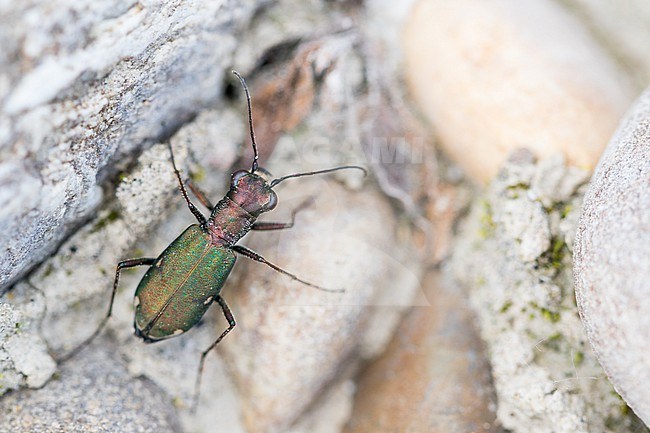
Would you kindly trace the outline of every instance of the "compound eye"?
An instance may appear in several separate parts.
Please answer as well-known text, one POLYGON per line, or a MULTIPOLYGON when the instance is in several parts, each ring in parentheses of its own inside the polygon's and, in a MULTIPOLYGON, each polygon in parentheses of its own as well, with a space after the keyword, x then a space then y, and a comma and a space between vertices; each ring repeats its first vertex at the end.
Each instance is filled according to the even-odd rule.
POLYGON ((246 170, 238 170, 232 174, 231 181, 231 185, 236 186, 240 179, 250 173, 246 170))
POLYGON ((277 206, 278 200, 277 196, 274 191, 270 190, 269 202, 266 205, 264 210, 269 211, 273 209, 277 206))

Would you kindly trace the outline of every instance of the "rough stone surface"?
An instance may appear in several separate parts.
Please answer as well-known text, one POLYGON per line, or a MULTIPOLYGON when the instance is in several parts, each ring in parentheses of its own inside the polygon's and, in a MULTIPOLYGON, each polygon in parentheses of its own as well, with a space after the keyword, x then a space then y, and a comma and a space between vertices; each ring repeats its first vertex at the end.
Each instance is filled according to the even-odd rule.
POLYGON ((172 433, 181 431, 173 408, 164 396, 151 382, 144 379, 134 379, 126 370, 123 364, 115 355, 115 348, 110 345, 103 344, 104 348, 98 345, 91 350, 82 351, 75 362, 63 365, 57 378, 50 381, 46 387, 38 390, 25 390, 13 393, 0 400, 0 412, 2 416, 0 423, 0 433, 69 433, 73 432, 96 433, 123 432, 143 433, 147 432, 172 433))
POLYGON ((451 2, 443 0, 423 0, 416 4, 405 27, 406 78, 414 99, 435 128, 443 150, 466 170, 468 176, 483 182, 490 180, 511 151, 524 146, 539 156, 547 157, 556 153, 564 154, 568 162, 579 167, 589 169, 594 167, 611 134, 633 97, 626 79, 582 25, 552 0, 535 0, 524 2, 513 0, 463 0, 451 2))
POLYGON ((650 218, 650 89, 642 95, 631 109, 610 143, 593 177, 585 199, 575 242, 574 271, 578 306, 590 341, 601 363, 617 390, 637 414, 650 426, 650 358, 648 350, 650 346, 650 218))
POLYGON ((45 307, 45 301, 42 293, 23 283, 22 283, 11 292, 0 298, 0 394, 24 386, 35 388, 42 387, 55 371, 56 367, 55 361, 48 355, 47 347, 40 335, 39 331, 45 307))
POLYGON ((470 287, 471 302, 479 317, 482 336, 487 342, 498 401, 497 416, 505 428, 517 433, 590 433, 643 431, 643 426, 614 391, 591 349, 578 315, 573 292, 570 248, 588 173, 564 165, 561 157, 536 163, 528 151, 519 151, 511 157, 484 196, 477 199, 463 229, 453 259, 455 274, 470 287), (513 214, 526 218, 530 225, 522 232, 520 224, 513 223, 513 214), (553 188, 550 197, 545 193, 551 184, 558 185, 559 178, 561 187, 553 188))
POLYGON ((429 432, 433 433, 460 432, 498 432, 502 431, 495 421, 495 397, 491 382, 490 369, 465 293, 456 285, 431 272, 423 280, 424 292, 430 302, 431 306, 410 308, 405 319, 397 330, 394 338, 384 354, 365 371, 359 381, 354 410, 344 433, 429 432))
POLYGON ((105 2, 60 0, 53 2, 2 2, 0 6, 0 108, 0 237, 4 250, 0 258, 0 290, 45 258, 97 208, 102 198, 101 182, 117 173, 117 163, 155 141, 218 98, 224 71, 231 65, 237 34, 248 21, 258 2, 197 1, 143 2, 116 0, 105 2))

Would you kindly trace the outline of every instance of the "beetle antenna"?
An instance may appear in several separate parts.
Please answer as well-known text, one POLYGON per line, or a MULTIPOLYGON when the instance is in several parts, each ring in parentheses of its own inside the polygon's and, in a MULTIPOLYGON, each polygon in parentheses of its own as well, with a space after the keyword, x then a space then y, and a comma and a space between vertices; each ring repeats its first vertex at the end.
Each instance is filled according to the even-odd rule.
POLYGON ((244 79, 238 72, 233 70, 232 72, 239 80, 245 92, 247 100, 248 108, 248 117, 250 134, 254 155, 251 171, 253 174, 258 168, 258 151, 254 133, 252 114, 252 107, 250 94, 246 83, 244 79))
POLYGON ((351 165, 346 166, 341 166, 333 168, 315 171, 309 172, 298 173, 292 174, 275 179, 269 184, 271 188, 285 180, 291 178, 315 175, 328 173, 340 170, 347 169, 358 169, 363 171, 365 177, 368 173, 367 170, 361 166, 351 165))

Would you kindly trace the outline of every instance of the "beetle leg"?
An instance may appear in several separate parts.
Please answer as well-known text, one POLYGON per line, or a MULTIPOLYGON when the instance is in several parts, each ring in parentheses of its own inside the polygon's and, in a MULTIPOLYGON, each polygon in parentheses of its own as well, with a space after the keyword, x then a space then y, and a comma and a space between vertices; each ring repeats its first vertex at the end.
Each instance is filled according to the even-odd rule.
POLYGON ((199 189, 199 187, 194 184, 191 179, 187 179, 186 184, 187 186, 202 204, 211 211, 214 207, 203 191, 199 189))
POLYGON ((59 361, 63 362, 71 358, 96 338, 104 328, 112 313, 113 304, 119 281, 119 277, 121 269, 147 265, 150 266, 154 264, 157 258, 138 258, 123 261, 118 263, 111 296, 108 312, 92 335, 85 340, 78 346, 69 353, 62 357, 59 361))
POLYGON ((290 228, 294 226, 295 218, 297 213, 311 205, 314 200, 314 196, 310 197, 293 210, 291 214, 291 221, 286 223, 278 222, 257 222, 252 225, 251 230, 263 231, 278 230, 286 229, 290 228))
POLYGON ((179 183, 179 187, 183 197, 185 200, 190 211, 191 211, 202 227, 206 226, 206 218, 194 204, 190 200, 186 190, 179 171, 176 166, 172 149, 171 142, 167 142, 170 151, 171 159, 174 171, 179 183))
POLYGON ((200 360, 195 384, 195 388, 192 408, 195 409, 198 403, 202 373, 206 356, 236 325, 236 323, 233 315, 225 301, 220 295, 216 295, 215 300, 221 307, 224 315, 229 324, 229 326, 206 350, 202 352, 200 360))
POLYGON ((245 256, 251 259, 265 264, 278 272, 288 276, 292 279, 297 281, 308 286, 321 290, 329 292, 340 293, 345 291, 342 289, 329 289, 306 281, 301 279, 276 265, 268 261, 263 257, 255 252, 243 246, 239 245, 235 245, 230 247, 233 251, 237 253, 245 256))

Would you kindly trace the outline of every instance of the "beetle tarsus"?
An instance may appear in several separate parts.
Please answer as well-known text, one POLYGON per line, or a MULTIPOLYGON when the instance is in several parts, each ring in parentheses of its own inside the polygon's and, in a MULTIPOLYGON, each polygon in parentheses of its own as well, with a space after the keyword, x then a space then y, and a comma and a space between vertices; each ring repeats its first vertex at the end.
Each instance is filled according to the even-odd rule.
POLYGON ((200 386, 204 364, 205 359, 208 353, 217 346, 220 341, 236 326, 236 322, 230 309, 224 299, 220 295, 216 295, 215 300, 221 307, 224 315, 229 324, 229 326, 207 349, 203 351, 200 360, 195 385, 192 407, 192 412, 195 412, 198 404, 200 393, 200 386))

